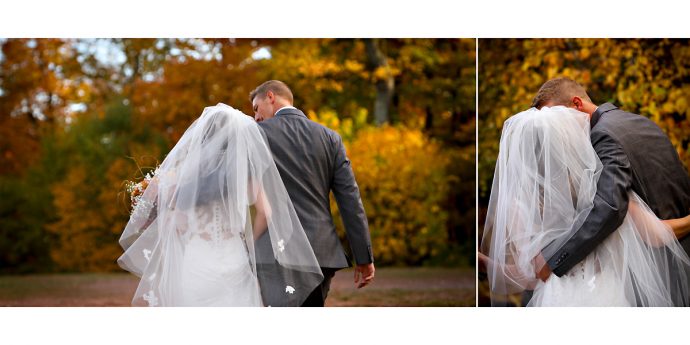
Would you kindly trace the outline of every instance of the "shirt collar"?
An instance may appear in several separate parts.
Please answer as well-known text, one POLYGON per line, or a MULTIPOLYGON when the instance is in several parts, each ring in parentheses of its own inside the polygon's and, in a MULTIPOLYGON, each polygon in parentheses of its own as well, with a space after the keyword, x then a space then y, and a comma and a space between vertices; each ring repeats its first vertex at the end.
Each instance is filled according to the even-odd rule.
POLYGON ((298 109, 293 106, 285 106, 277 110, 274 114, 274 116, 278 114, 281 111, 285 109, 298 109))

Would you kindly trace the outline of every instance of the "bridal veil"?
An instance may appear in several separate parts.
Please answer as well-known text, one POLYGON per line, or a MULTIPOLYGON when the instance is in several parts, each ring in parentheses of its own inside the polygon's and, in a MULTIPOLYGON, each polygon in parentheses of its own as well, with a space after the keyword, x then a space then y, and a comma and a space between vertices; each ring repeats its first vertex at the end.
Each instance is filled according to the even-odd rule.
POLYGON ((491 192, 481 249, 490 258, 487 270, 493 305, 502 304, 512 295, 534 289, 534 295, 527 305, 582 305, 599 306, 608 305, 661 306, 688 305, 688 269, 690 262, 671 230, 655 217, 649 208, 635 193, 631 192, 628 213, 622 225, 581 262, 562 277, 552 275, 545 284, 534 276, 540 268, 534 259, 541 253, 547 259, 579 229, 592 209, 602 165, 589 140, 590 123, 587 115, 571 108, 558 106, 526 110, 511 117, 504 124, 491 192))
POLYGON ((259 128, 252 118, 227 105, 219 104, 204 109, 203 113, 187 130, 159 167, 155 176, 134 209, 120 240, 125 251, 118 261, 120 266, 141 278, 133 299, 132 305, 167 306, 195 305, 195 301, 216 301, 205 305, 242 305, 299 306, 323 279, 318 263, 281 179, 269 149, 259 128))

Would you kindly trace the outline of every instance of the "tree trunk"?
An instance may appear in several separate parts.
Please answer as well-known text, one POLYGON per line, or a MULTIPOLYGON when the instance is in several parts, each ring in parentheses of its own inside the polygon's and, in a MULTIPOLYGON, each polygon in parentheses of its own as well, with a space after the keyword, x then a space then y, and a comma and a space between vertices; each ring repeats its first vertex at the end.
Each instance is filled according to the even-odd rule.
POLYGON ((381 125, 389 121, 389 109, 394 90, 394 78, 387 61, 387 57, 381 52, 378 39, 366 39, 365 42, 368 62, 371 71, 374 72, 381 68, 383 68, 385 72, 385 76, 381 78, 376 78, 375 83, 377 93, 375 102, 374 111, 375 121, 376 125, 381 125))
POLYGON ((425 119, 425 123, 424 128, 425 132, 430 133, 432 132, 434 124, 433 123, 433 115, 434 115, 430 106, 426 106, 425 109, 425 114, 426 112, 425 119))

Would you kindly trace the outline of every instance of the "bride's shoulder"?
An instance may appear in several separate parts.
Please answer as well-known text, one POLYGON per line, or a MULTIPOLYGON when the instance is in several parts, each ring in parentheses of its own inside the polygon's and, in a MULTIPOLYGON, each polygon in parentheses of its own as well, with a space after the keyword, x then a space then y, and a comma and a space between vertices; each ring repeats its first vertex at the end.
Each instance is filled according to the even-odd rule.
POLYGON ((518 113, 510 117, 505 121, 504 126, 534 126, 548 128, 552 126, 560 127, 564 126, 568 123, 577 123, 578 127, 583 127, 588 120, 587 114, 574 109, 563 106, 554 106, 552 107, 543 107, 539 109, 533 107, 518 113))
POLYGON ((522 125, 534 122, 538 116, 539 110, 535 108, 532 108, 519 112, 507 118, 504 123, 504 128, 513 126, 518 125, 522 125))
POLYGON ((226 109, 226 110, 239 111, 239 110, 231 106, 221 102, 219 103, 218 103, 214 106, 207 107, 209 108, 226 109))
POLYGON ((204 113, 213 113, 222 112, 229 116, 233 118, 239 119, 248 124, 255 124, 253 116, 245 114, 240 110, 224 103, 219 103, 214 106, 209 106, 204 109, 204 113))

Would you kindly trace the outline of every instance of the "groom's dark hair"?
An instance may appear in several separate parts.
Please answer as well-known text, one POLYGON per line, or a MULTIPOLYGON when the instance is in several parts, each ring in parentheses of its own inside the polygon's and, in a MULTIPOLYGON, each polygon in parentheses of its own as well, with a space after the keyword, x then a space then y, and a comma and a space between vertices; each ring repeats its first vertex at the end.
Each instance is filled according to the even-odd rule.
POLYGON ((575 81, 565 77, 560 77, 549 80, 543 84, 532 101, 531 107, 535 107, 539 109, 549 102, 553 103, 557 105, 570 106, 572 102, 572 97, 577 96, 591 103, 590 97, 587 94, 584 87, 575 81))
POLYGON ((278 95, 288 100, 292 105, 293 101, 293 96, 292 92, 288 86, 284 82, 277 80, 270 80, 260 84, 257 88, 250 92, 249 97, 250 102, 253 102, 257 96, 262 98, 266 96, 267 92, 270 91, 274 93, 272 94, 278 95))

